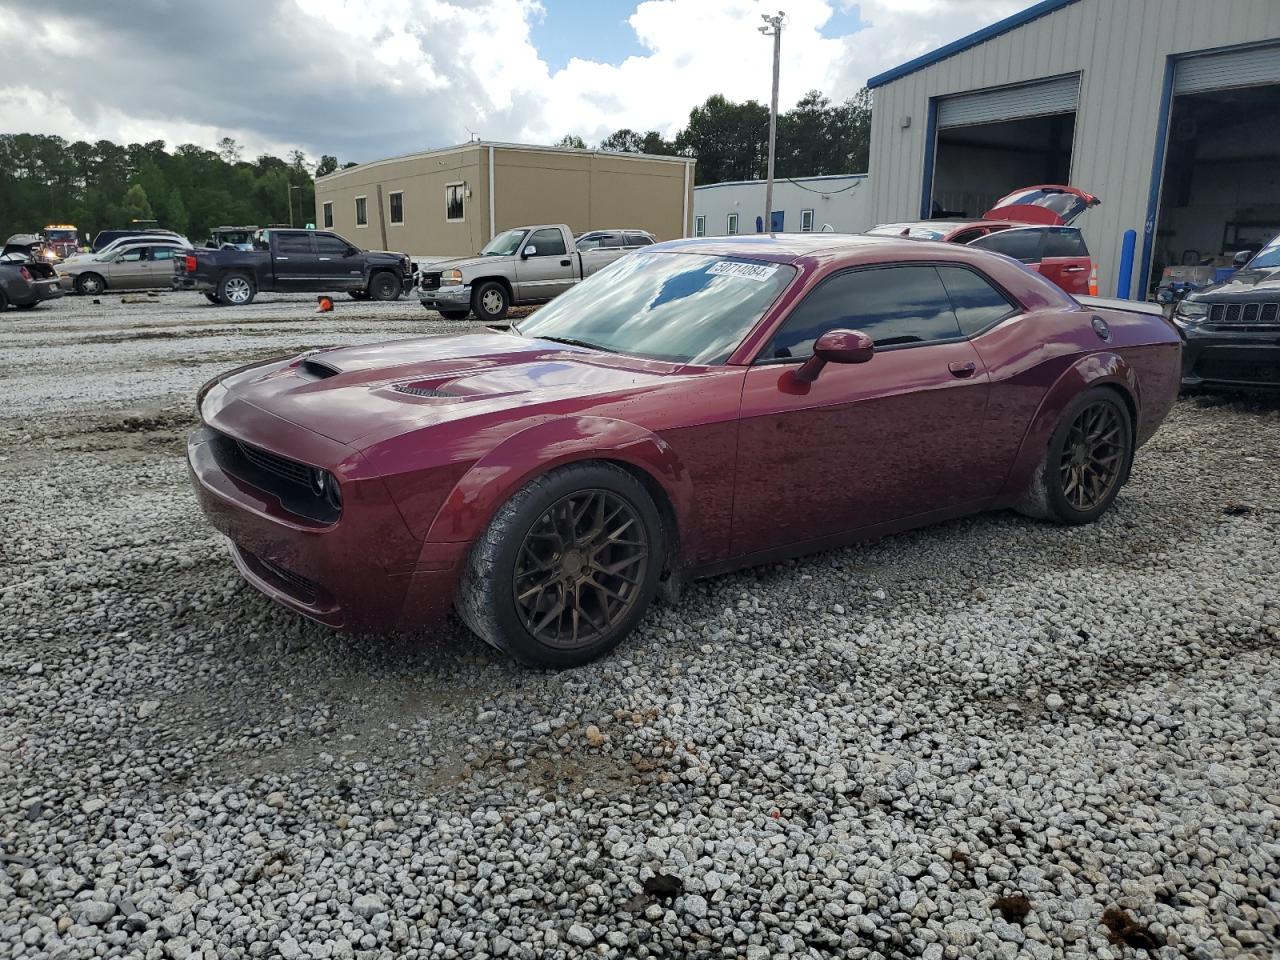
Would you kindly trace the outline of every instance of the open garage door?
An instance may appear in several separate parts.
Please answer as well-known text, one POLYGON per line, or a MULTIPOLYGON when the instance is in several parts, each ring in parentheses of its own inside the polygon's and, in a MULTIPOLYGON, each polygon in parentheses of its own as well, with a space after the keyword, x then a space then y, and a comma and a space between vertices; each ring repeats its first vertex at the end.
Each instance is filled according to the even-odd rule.
POLYGON ((1176 63, 1150 280, 1153 289, 1167 265, 1227 268, 1233 255, 1242 250, 1256 250, 1280 232, 1280 44, 1191 57, 1176 63))
POLYGON ((1076 110, 1079 96, 1078 73, 1036 82, 938 99, 935 113, 936 137, 930 194, 925 216, 977 216, 1010 191, 1028 183, 1069 183, 1076 110))

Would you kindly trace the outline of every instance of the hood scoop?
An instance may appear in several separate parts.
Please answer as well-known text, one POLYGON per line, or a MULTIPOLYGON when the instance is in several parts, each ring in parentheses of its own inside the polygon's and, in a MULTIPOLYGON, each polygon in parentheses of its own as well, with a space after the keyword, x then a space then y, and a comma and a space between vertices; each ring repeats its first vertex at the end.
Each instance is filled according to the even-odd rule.
POLYGON ((322 361, 314 359, 305 359, 300 364, 300 370, 305 374, 319 380, 327 379, 339 375, 340 371, 336 368, 322 361))
POLYGON ((395 391, 403 394, 420 397, 458 399, 460 395, 422 384, 400 383, 393 386, 395 391))

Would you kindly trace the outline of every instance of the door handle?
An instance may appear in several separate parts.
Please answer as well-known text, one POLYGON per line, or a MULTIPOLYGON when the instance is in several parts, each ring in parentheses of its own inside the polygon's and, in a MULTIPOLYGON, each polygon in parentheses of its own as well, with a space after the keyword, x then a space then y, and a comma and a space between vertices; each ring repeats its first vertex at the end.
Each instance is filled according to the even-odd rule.
POLYGON ((286 257, 276 257, 275 259, 278 261, 286 261, 290 258, 286 257))
POLYGON ((1072 267, 1065 267, 1062 272, 1067 273, 1080 273, 1085 272, 1086 268, 1082 266, 1076 266, 1072 267))
POLYGON ((976 371, 976 363, 973 361, 961 362, 958 361, 949 363, 948 368, 952 375, 961 379, 966 379, 972 376, 976 371))
POLYGON ((319 257, 318 260, 324 262, 330 261, 333 258, 327 257, 319 257))
POLYGON ((560 266, 571 266, 571 259, 564 259, 560 261, 560 266))

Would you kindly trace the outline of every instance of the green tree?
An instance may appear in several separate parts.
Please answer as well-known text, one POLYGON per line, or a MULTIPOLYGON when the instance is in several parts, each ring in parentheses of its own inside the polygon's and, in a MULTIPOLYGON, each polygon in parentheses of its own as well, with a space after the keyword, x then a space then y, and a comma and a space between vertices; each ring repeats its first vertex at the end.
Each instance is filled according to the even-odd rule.
POLYGON ((153 210, 146 192, 141 184, 135 183, 129 187, 125 194, 120 208, 122 216, 129 220, 148 220, 153 219, 153 210))
POLYGON ((336 157, 332 155, 322 155, 315 171, 315 177, 318 178, 329 175, 338 169, 338 161, 336 157))
POLYGON ((582 137, 574 134, 566 134, 554 145, 563 148, 567 148, 586 149, 586 144, 582 137))

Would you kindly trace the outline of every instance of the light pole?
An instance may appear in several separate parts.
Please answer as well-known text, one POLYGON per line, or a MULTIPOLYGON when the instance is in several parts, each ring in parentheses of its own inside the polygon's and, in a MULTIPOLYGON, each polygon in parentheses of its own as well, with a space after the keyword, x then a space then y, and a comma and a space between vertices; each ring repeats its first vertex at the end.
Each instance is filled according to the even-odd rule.
MULTIPOLYGON (((292 202, 293 191, 302 189, 302 185, 289 185, 287 195, 289 206, 290 226, 295 227, 292 202)), ((301 212, 301 208, 299 208, 299 212, 301 212)))
POLYGON ((774 41, 773 60, 772 89, 769 129, 768 159, 764 223, 768 226, 768 231, 772 233, 772 215, 777 116, 778 108, 780 64, 780 41, 785 14, 780 10, 776 16, 761 15, 766 24, 758 29, 764 36, 772 36, 774 41))

